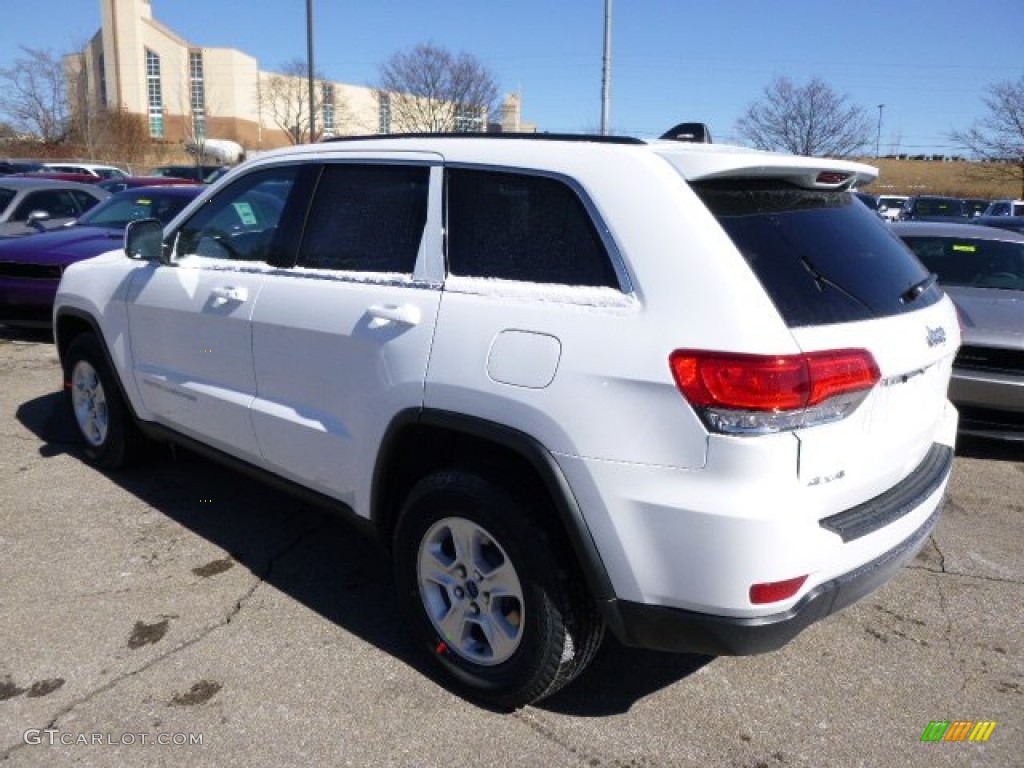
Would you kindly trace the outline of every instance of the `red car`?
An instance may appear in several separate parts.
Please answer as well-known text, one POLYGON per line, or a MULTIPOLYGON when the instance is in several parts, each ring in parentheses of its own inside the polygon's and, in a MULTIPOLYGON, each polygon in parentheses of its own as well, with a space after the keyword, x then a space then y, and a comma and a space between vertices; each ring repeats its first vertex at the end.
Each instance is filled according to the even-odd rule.
POLYGON ((102 180, 98 177, 86 174, 59 172, 51 172, 42 171, 38 172, 25 172, 6 175, 9 177, 24 177, 36 179, 40 178, 61 181, 70 181, 80 183, 93 184, 102 180))

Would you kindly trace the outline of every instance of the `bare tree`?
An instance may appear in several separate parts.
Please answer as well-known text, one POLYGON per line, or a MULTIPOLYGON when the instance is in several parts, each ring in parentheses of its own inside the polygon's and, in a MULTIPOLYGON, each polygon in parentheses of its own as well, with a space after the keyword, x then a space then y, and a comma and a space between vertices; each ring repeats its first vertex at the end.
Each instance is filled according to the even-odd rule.
POLYGON ((386 128, 391 132, 481 132, 486 130, 486 121, 497 100, 498 88, 494 76, 480 61, 466 53, 454 55, 442 48, 427 44, 421 44, 408 51, 396 53, 380 67, 377 95, 388 116, 386 128))
POLYGON ((67 144, 73 154, 92 160, 111 160, 130 165, 142 162, 151 144, 147 126, 142 116, 131 114, 122 109, 112 109, 100 100, 99 93, 88 88, 88 77, 82 57, 72 55, 64 58, 65 75, 68 99, 69 121, 67 144))
MULTIPOLYGON (((70 130, 70 140, 82 148, 85 158, 92 160, 105 156, 110 145, 109 116, 107 105, 99 103, 98 95, 88 88, 88 74, 85 69, 83 56, 70 56, 65 58, 65 73, 68 85, 70 130)), ((85 48, 84 44, 78 48, 85 48)))
POLYGON ((1002 81, 988 86, 982 99, 987 109, 987 114, 970 128, 952 131, 949 137, 984 163, 973 166, 973 171, 989 177, 1009 178, 1020 185, 1021 195, 1024 199, 1024 76, 1015 81, 1002 81))
POLYGON ((69 129, 68 101, 63 60, 51 51, 20 46, 23 57, 15 60, 10 68, 0 68, 0 111, 18 131, 34 135, 46 143, 53 144, 61 142, 67 137, 69 129))
POLYGON ((320 117, 324 112, 325 91, 334 101, 333 108, 338 109, 337 97, 322 73, 315 73, 315 98, 314 109, 317 115, 317 136, 310 137, 310 121, 308 97, 308 70, 306 62, 301 59, 292 59, 281 68, 281 72, 269 75, 260 85, 259 101, 262 110, 266 111, 277 126, 285 133, 293 145, 317 140, 322 134, 323 125, 320 117))
POLYGON ((844 157, 856 154, 868 144, 871 134, 871 128, 863 107, 849 104, 846 96, 838 94, 819 78, 814 78, 802 87, 785 78, 777 78, 772 84, 765 88, 763 98, 751 104, 735 126, 735 131, 759 149, 778 150, 806 156, 844 157))

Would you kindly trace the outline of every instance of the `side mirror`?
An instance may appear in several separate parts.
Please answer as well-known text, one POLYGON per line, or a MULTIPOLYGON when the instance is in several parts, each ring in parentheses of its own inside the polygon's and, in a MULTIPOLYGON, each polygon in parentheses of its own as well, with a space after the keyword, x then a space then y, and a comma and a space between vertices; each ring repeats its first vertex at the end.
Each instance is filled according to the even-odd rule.
POLYGON ((163 244, 163 224, 156 218, 146 218, 129 222, 125 231, 125 252, 128 258, 150 261, 158 261, 165 264, 170 263, 169 255, 165 255, 163 244))
POLYGON ((49 221, 51 217, 47 211, 43 210, 32 210, 29 214, 26 220, 26 225, 31 227, 39 231, 44 231, 44 222, 49 221))

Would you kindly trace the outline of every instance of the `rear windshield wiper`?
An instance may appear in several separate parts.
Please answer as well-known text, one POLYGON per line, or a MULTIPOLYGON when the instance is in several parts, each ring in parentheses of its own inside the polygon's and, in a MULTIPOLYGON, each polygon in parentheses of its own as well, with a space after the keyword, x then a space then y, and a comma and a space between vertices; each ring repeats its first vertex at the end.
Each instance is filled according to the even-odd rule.
POLYGON ((906 304, 911 303, 935 285, 938 279, 937 273, 930 273, 927 277, 922 280, 911 287, 906 291, 900 295, 901 301, 906 304))

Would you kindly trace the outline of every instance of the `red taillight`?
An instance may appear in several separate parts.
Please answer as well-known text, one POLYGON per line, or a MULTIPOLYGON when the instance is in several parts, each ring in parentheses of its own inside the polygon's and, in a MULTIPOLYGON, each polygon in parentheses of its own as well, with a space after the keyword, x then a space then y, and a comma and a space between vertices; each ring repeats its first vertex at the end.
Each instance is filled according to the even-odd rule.
POLYGON ((790 410, 806 404, 810 386, 806 365, 800 356, 769 357, 750 355, 699 352, 676 350, 670 357, 670 363, 677 385, 694 407, 723 407, 747 410, 790 410))
POLYGON ((754 604, 762 604, 776 602, 788 599, 798 592, 808 577, 805 575, 781 581, 755 584, 751 586, 749 592, 750 602, 754 604))
POLYGON ((863 349, 842 349, 790 355, 767 356, 687 350, 678 350, 669 355, 670 368, 680 391, 716 430, 734 432, 758 432, 797 428, 843 417, 853 409, 863 396, 880 378, 880 372, 871 353, 863 349), (798 419, 758 419, 757 414, 788 414, 800 411, 805 416, 798 419))
POLYGON ((808 404, 812 406, 837 396, 869 389, 881 379, 880 372, 873 357, 866 349, 847 349, 833 351, 817 352, 806 355, 811 379, 811 392, 808 404))

